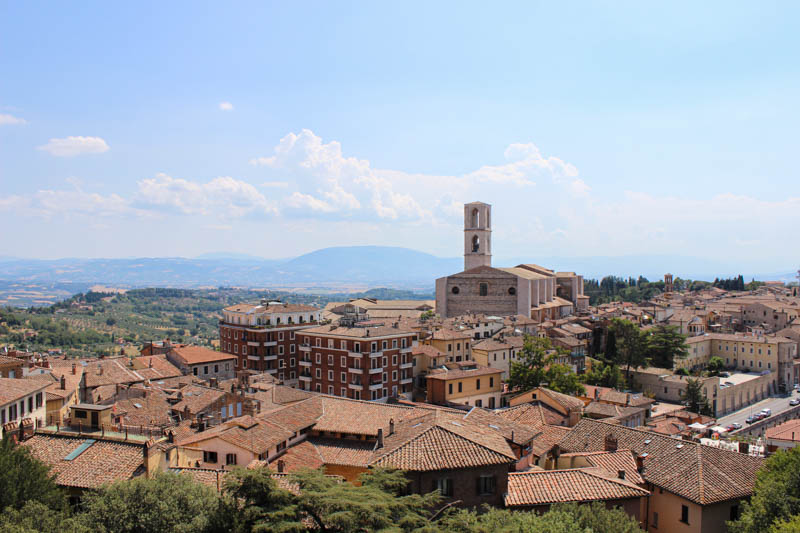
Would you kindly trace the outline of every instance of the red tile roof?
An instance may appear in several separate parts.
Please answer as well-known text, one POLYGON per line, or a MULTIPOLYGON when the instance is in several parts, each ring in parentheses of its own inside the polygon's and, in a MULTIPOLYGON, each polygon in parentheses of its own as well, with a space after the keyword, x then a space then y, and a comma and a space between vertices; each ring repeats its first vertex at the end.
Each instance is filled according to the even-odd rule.
POLYGON ((181 346, 171 348, 171 354, 176 356, 186 364, 190 365, 225 361, 235 359, 234 355, 220 352, 199 346, 181 346))
POLYGON ((509 473, 508 492, 505 498, 505 504, 509 507, 549 505, 557 503, 619 500, 646 497, 650 492, 627 481, 606 477, 593 469, 571 469, 565 470, 540 471, 520 473, 509 473))

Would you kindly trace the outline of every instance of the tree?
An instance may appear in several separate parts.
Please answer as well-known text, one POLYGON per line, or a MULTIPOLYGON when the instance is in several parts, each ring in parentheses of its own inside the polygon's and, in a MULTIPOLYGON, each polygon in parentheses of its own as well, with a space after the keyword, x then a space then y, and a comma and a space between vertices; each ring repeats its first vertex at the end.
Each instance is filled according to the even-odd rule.
POLYGON ((300 532, 306 530, 295 496, 288 491, 278 487, 277 483, 271 476, 271 471, 267 468, 248 469, 236 468, 226 476, 223 487, 223 493, 216 516, 212 517, 210 530, 215 531, 228 531, 234 533, 265 532, 300 532))
POLYGON ((63 492, 56 484, 47 466, 34 458, 26 447, 15 444, 7 435, 0 443, 0 509, 12 508, 21 509, 28 501, 39 502, 57 511, 63 510, 66 505, 66 500, 63 492))
POLYGON ((799 525, 797 517, 800 513, 800 447, 784 451, 780 451, 766 460, 757 475, 752 495, 749 502, 744 502, 740 518, 736 521, 727 523, 730 533, 757 533, 768 531, 773 527, 782 533, 795 532, 800 530, 792 527, 799 525))
POLYGON ((555 362, 557 358, 566 356, 570 353, 566 349, 559 347, 553 347, 549 338, 544 338, 525 336, 523 347, 520 351, 518 361, 511 363, 508 384, 511 389, 528 390, 544 385, 553 390, 567 394, 579 393, 584 391, 579 378, 569 367, 555 362))
POLYGON ((702 382, 698 379, 687 378, 687 383, 686 390, 683 394, 684 403, 689 411, 705 415, 710 415, 712 414, 708 399, 702 388, 702 382))
POLYGON ((638 326, 628 320, 613 318, 610 330, 614 332, 617 344, 617 364, 621 367, 625 367, 625 375, 626 383, 630 383, 630 371, 631 367, 647 366, 646 352, 647 348, 647 339, 645 335, 638 326))
POLYGON ((300 488, 298 499, 299 508, 315 525, 314 529, 332 533, 379 531, 414 531, 429 524, 432 510, 441 498, 435 493, 424 495, 415 494, 405 495, 408 480, 401 471, 377 469, 360 475, 361 486, 329 478, 317 470, 304 470, 292 476, 300 488))
POLYGON ((623 377, 619 367, 612 363, 603 363, 602 361, 592 360, 590 370, 582 376, 584 383, 590 385, 617 388, 623 381, 623 377))
POLYGON ((79 518, 68 516, 64 510, 55 510, 40 502, 31 500, 18 510, 11 507, 6 508, 4 512, 0 513, 0 531, 7 533, 40 533, 49 532, 70 533, 90 533, 91 529, 82 523, 79 518))
POLYGON ((602 502, 594 502, 586 505, 570 504, 555 505, 545 513, 511 511, 506 509, 488 509, 481 511, 463 509, 451 511, 427 531, 454 533, 512 533, 525 532, 548 533, 641 533, 642 531, 635 519, 620 509, 607 509, 602 502))
POLYGON ((715 376, 719 374, 724 368, 724 362, 722 358, 718 356, 714 356, 709 359, 707 369, 710 375, 715 376))
POLYGON ((135 533, 143 531, 150 533, 192 533, 205 530, 209 525, 211 516, 218 509, 218 497, 214 489, 198 483, 188 476, 170 473, 162 473, 153 478, 147 479, 142 477, 114 483, 99 491, 86 494, 83 501, 83 512, 80 516, 82 521, 93 529, 109 533, 135 533))
POLYGON ((675 359, 685 359, 688 355, 688 349, 686 345, 686 340, 687 336, 682 334, 677 326, 671 326, 660 324, 651 329, 647 338, 647 351, 650 357, 652 365, 661 368, 673 368, 675 359))

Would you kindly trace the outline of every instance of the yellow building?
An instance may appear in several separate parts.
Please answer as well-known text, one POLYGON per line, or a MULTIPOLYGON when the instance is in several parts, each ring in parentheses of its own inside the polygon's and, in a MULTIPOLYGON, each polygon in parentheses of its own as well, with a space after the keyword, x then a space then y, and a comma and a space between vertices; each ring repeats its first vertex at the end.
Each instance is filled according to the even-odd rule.
POLYGON ((500 406, 500 401, 502 390, 502 370, 484 367, 472 363, 458 365, 454 368, 437 369, 430 372, 427 376, 427 402, 443 405, 454 404, 469 405, 493 409, 500 406))
POLYGON ((425 343, 432 346, 446 355, 447 362, 457 362, 466 361, 471 359, 471 335, 466 331, 460 331, 448 329, 440 329, 433 332, 430 338, 425 341, 425 343))

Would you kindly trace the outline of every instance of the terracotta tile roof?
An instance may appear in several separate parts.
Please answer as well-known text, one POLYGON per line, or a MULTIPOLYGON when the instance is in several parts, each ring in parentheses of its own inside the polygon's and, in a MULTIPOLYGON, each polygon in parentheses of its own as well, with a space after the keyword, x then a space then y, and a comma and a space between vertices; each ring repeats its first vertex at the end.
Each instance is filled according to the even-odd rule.
POLYGON ((612 404, 596 402, 590 402, 584 409, 584 415, 595 415, 595 417, 622 418, 630 417, 646 411, 646 407, 629 407, 612 404))
POLYGON ((273 470, 277 469, 276 463, 280 460, 284 463, 285 472, 293 472, 305 468, 316 469, 325 466, 317 447, 308 440, 305 440, 288 448, 285 453, 273 461, 270 466, 273 470))
POLYGON ((445 328, 434 331, 432 335, 432 339, 437 340, 451 340, 470 339, 471 335, 466 331, 460 331, 449 329, 443 329, 445 328))
POLYGON ((428 357, 435 358, 444 356, 444 352, 442 352, 436 348, 430 345, 423 345, 421 344, 412 348, 412 355, 427 355, 428 357))
POLYGON ((321 400, 323 409, 314 426, 315 431, 321 431, 371 436, 376 436, 380 427, 387 434, 390 420, 394 420, 396 424, 402 420, 421 412, 413 408, 396 405, 391 405, 365 401, 323 396, 321 400))
POLYGON ((500 410, 496 412, 498 416, 505 418, 514 422, 519 423, 538 430, 547 423, 540 403, 528 403, 500 410))
POLYGON ((4 405, 39 391, 44 391, 50 385, 49 381, 33 379, 0 378, 0 405, 4 405))
POLYGON ((174 467, 167 470, 170 472, 189 476, 196 482, 210 487, 221 493, 225 476, 231 472, 228 470, 201 468, 179 467, 174 467))
POLYGON ((225 396, 225 392, 220 390, 198 385, 187 385, 179 391, 182 399, 171 407, 172 410, 184 414, 188 408, 189 415, 195 415, 206 409, 216 401, 225 396))
POLYGON ((38 434, 20 443, 31 451, 32 455, 51 467, 51 473, 55 474, 57 484, 65 487, 88 488, 98 488, 106 483, 133 478, 144 473, 143 459, 144 455, 144 445, 103 440, 96 440, 92 443, 92 439, 69 437, 36 433, 38 434), (73 459, 67 460, 66 458, 84 444, 89 444, 87 448, 73 459))
POLYGON ((469 422, 489 428, 500 434, 508 441, 521 445, 527 444, 535 437, 538 432, 533 428, 527 425, 518 423, 511 419, 504 417, 493 411, 489 411, 478 407, 472 407, 466 415, 459 417, 469 422))
POLYGON ((154 380, 182 376, 181 370, 176 367, 166 359, 166 355, 160 354, 161 355, 143 356, 137 357, 132 360, 134 370, 146 379, 154 380))
POLYGON ((243 416, 229 421, 201 432, 192 435, 180 441, 179 446, 197 445, 205 441, 217 438, 240 448, 256 454, 261 454, 280 443, 284 442, 293 436, 294 433, 269 422, 248 416, 243 416))
POLYGON ((590 465, 601 469, 616 477, 619 471, 625 471, 625 480, 638 485, 643 484, 644 480, 638 471, 632 450, 618 450, 613 452, 608 452, 604 451, 596 452, 565 453, 560 455, 561 458, 572 457, 581 457, 586 459, 590 465))
POLYGON ((606 477, 591 469, 571 469, 565 470, 538 471, 521 473, 510 473, 508 477, 508 491, 504 501, 507 507, 548 505, 557 503, 617 500, 646 497, 650 492, 627 481, 606 477))
POLYGON ((170 351, 170 355, 175 356, 185 364, 189 365, 218 362, 236 359, 234 355, 220 352, 199 346, 175 346, 170 351))
POLYGON ((310 312, 320 311, 318 308, 302 304, 292 304, 284 303, 267 305, 248 304, 238 304, 224 308, 225 311, 236 312, 254 312, 258 314, 280 314, 287 313, 310 312))
POLYGON ((522 348, 524 344, 524 338, 521 336, 509 336, 502 339, 488 338, 477 342, 472 345, 472 350, 480 350, 491 351, 522 348))
POLYGON ((762 459, 697 443, 674 439, 657 433, 584 418, 573 428, 558 445, 565 452, 599 451, 605 449, 605 440, 608 435, 616 436, 618 449, 629 449, 639 455, 645 454, 643 477, 646 481, 696 503, 703 505, 749 496, 752 492, 757 471, 763 463, 762 459))
POLYGON ((89 360, 84 368, 83 376, 86 388, 93 388, 102 386, 111 385, 142 382, 145 378, 134 370, 130 365, 129 359, 125 357, 112 358, 89 360))
POLYGON ((126 399, 115 402, 112 408, 112 415, 115 417, 120 417, 123 424, 134 426, 159 427, 173 426, 174 422, 170 414, 171 406, 167 401, 165 394, 156 390, 148 391, 146 396, 126 399))
POLYGON ((557 444, 570 432, 570 428, 566 427, 551 425, 547 425, 542 428, 541 432, 534 440, 531 451, 535 456, 540 457, 547 453, 549 451, 557 444))
POLYGON ((486 367, 475 367, 477 368, 465 369, 460 368, 456 369, 449 369, 439 368, 431 371, 426 377, 428 379, 442 380, 461 379, 473 377, 478 377, 486 375, 495 375, 502 374, 503 370, 502 369, 486 367))
MULTIPOLYGON (((538 389, 534 389, 541 393, 546 395, 554 401, 562 406, 567 410, 572 409, 582 409, 584 405, 584 401, 576 397, 561 393, 542 387, 538 387, 538 389)), ((525 395, 529 395, 532 391, 527 391, 517 395, 513 399, 525 395)))
POLYGON ((485 465, 510 464, 515 462, 516 458, 505 439, 496 431, 465 420, 457 421, 437 411, 412 419, 406 420, 398 426, 395 433, 386 437, 383 448, 376 449, 371 465, 415 471, 425 471, 476 467, 485 465))
POLYGON ((342 439, 322 439, 314 438, 309 441, 314 446, 324 465, 332 465, 362 467, 366 468, 374 454, 375 443, 371 442, 342 439))

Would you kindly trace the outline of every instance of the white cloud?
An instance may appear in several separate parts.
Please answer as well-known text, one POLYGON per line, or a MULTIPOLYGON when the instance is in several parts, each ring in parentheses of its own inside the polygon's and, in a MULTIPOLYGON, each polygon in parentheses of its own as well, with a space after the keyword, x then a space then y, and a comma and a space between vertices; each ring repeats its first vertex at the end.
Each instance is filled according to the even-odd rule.
POLYGON ((232 217, 239 217, 252 213, 275 213, 276 209, 272 203, 251 184, 231 177, 218 177, 206 183, 201 183, 173 177, 160 173, 156 177, 138 181, 138 193, 135 199, 137 205, 149 207, 168 208, 187 215, 216 215, 223 218, 232 217))
POLYGON ((22 125, 27 123, 27 120, 8 114, 4 114, 0 113, 0 125, 22 125))
POLYGON ((219 103, 219 109, 223 111, 231 111, 235 108, 234 107, 232 103, 227 101, 223 101, 219 103))
POLYGON ((109 150, 109 146, 104 139, 97 137, 70 136, 65 138, 53 138, 45 145, 37 147, 40 150, 45 151, 54 156, 63 157, 69 157, 87 154, 96 154, 103 153, 109 150))

